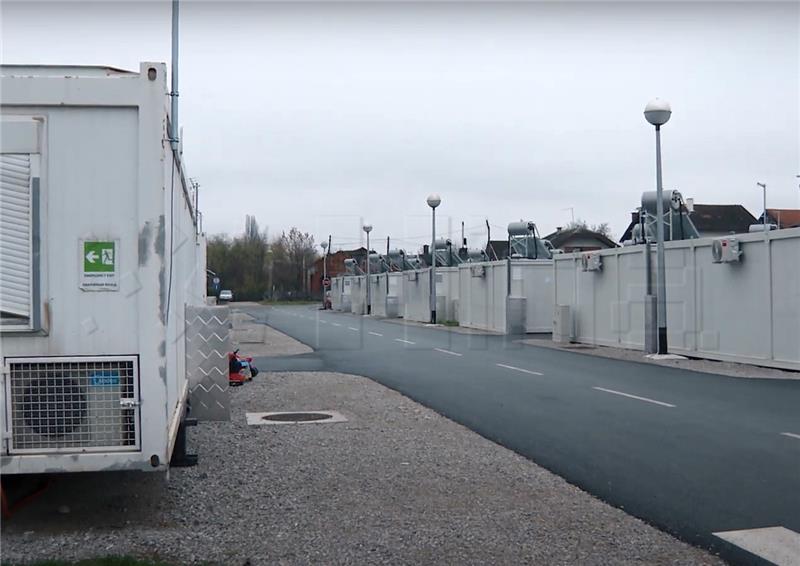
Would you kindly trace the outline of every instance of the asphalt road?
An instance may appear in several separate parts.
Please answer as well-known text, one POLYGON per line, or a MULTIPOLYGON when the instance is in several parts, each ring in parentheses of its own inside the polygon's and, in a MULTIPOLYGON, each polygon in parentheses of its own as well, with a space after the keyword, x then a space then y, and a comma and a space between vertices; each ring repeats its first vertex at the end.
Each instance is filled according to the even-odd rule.
POLYGON ((291 358, 261 359, 256 362, 266 370, 326 370, 363 375, 392 388, 487 437, 527 457, 596 496, 691 543, 714 551, 733 563, 764 563, 753 556, 711 534, 717 532, 780 526, 800 533, 800 381, 735 378, 597 357, 518 344, 519 337, 465 334, 304 307, 240 307, 258 320, 314 348, 314 353, 291 358))

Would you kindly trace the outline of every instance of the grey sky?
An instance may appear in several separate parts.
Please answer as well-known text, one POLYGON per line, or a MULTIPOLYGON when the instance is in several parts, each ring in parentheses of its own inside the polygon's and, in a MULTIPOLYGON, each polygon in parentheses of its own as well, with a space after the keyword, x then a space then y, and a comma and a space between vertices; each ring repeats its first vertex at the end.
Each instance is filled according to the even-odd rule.
MULTIPOLYGON (((486 217, 500 239, 509 220, 533 219, 543 234, 569 221, 569 207, 591 223, 608 221, 619 236, 643 192, 654 186, 654 136, 641 111, 648 100, 657 95, 672 102, 673 118, 663 129, 665 184, 702 203, 744 203, 757 217, 762 203, 756 181, 767 182, 770 207, 799 207, 800 13, 797 3, 561 4, 389 4, 184 2, 182 10, 181 107, 185 154, 190 173, 200 180, 207 232, 242 232, 245 214, 253 214, 273 234, 294 224, 319 239, 334 234, 334 248, 360 241, 359 218, 372 223, 376 240, 391 235, 396 244, 413 250, 429 237, 428 192, 440 192, 442 233, 451 222, 454 238, 465 220, 472 246, 484 244, 486 217)), ((169 2, 53 3, 4 1, 0 8, 3 63, 105 64, 136 69, 140 60, 169 61, 169 2)))

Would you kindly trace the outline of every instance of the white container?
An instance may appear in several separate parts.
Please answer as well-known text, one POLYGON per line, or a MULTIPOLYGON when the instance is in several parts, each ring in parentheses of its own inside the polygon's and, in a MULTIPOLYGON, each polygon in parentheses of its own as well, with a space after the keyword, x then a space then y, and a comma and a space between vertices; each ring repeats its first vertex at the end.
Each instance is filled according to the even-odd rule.
POLYGON ((0 256, 2 295, 2 357, 3 367, 0 410, 3 433, 0 467, 2 474, 138 469, 163 471, 168 465, 187 397, 184 332, 186 307, 205 303, 205 240, 198 227, 195 196, 180 161, 180 149, 174 159, 169 141, 167 71, 162 63, 142 63, 138 73, 100 67, 6 66, 0 67, 2 172, 0 256))

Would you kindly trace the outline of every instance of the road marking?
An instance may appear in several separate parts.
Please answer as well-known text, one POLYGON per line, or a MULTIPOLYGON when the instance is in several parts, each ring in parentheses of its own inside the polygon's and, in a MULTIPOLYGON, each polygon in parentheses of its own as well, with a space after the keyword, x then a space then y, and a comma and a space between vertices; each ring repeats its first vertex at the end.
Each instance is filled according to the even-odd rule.
POLYGON ((798 434, 787 432, 783 432, 779 434, 796 439, 800 439, 800 434, 798 434))
POLYGON ((543 374, 539 372, 533 371, 504 364, 497 363, 496 365, 500 367, 525 373, 535 375, 542 376, 543 374))
POLYGON ((712 533, 716 536, 766 560, 782 566, 800 565, 800 534, 781 526, 721 532, 712 533))
POLYGON ((359 330, 358 328, 352 327, 348 327, 349 330, 358 332, 359 330))
POLYGON ((618 395, 633 399, 651 403, 666 407, 675 408, 676 405, 671 404, 647 398, 621 392, 604 388, 598 387, 592 387, 596 390, 618 395))
POLYGON ((327 321, 320 319, 319 322, 323 324, 327 324, 327 321))
POLYGON ((340 327, 341 325, 341 324, 334 322, 331 324, 334 326, 340 327))
POLYGON ((455 356, 462 356, 463 354, 444 349, 436 348, 433 350, 443 353, 455 356))
POLYGON ((410 341, 402 339, 395 339, 395 341, 396 341, 408 344, 415 344, 415 342, 410 341))
POLYGON ((369 334, 371 335, 378 336, 382 337, 384 335, 376 332, 370 331, 369 334))

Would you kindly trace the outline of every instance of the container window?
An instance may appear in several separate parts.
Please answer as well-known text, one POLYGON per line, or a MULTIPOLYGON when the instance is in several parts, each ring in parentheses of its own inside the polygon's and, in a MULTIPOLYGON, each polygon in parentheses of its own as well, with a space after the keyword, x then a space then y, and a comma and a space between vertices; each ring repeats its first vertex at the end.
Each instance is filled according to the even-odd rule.
POLYGON ((34 184, 34 178, 31 173, 32 155, 20 153, 0 154, 0 238, 0 330, 29 330, 34 328, 35 301, 34 292, 34 268, 36 260, 35 233, 37 226, 34 184))

